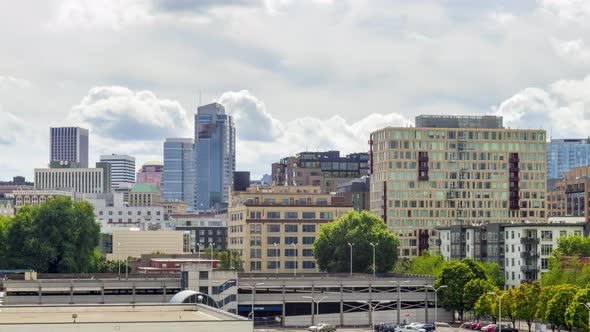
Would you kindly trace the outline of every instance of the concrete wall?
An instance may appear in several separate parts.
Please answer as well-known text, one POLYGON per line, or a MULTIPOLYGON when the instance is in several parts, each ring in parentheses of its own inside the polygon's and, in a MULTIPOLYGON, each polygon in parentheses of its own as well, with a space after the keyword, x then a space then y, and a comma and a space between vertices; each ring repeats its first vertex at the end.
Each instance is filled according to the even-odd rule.
POLYGON ((54 332, 74 331, 77 332, 110 332, 114 331, 135 332, 159 332, 163 331, 170 332, 201 331, 248 332, 252 331, 252 322, 248 321, 222 322, 197 322, 177 322, 121 323, 79 323, 57 324, 17 324, 19 325, 9 324, 5 325, 0 323, 0 330, 4 331, 19 332, 29 332, 33 331, 54 332))
POLYGON ((115 260, 119 259, 124 260, 127 256, 136 257, 141 257, 142 254, 149 254, 157 251, 169 254, 178 254, 183 253, 183 247, 184 231, 113 231, 112 249, 112 253, 106 255, 108 260, 115 260))

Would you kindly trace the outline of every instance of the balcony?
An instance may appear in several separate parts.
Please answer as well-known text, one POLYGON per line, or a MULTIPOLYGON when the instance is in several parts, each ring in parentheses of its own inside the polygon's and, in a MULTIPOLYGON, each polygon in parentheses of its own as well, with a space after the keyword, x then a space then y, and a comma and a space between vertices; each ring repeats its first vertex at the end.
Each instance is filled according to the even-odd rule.
POLYGON ((429 160, 429 159, 428 155, 419 155, 418 160, 420 162, 428 162, 429 160))
POLYGON ((513 172, 518 173, 519 171, 519 167, 517 166, 510 166, 509 169, 510 172, 513 172))
POLYGON ((521 244, 526 245, 528 244, 533 245, 539 244, 540 241, 539 238, 535 237, 523 237, 520 239, 521 244))
POLYGON ((519 161, 520 161, 518 156, 513 156, 509 158, 509 162, 512 163, 519 163, 519 161))
POLYGON ((524 265, 522 266, 521 267, 521 272, 525 273, 529 272, 532 273, 536 273, 540 270, 539 269, 537 266, 533 265, 524 265))
POLYGON ((514 191, 519 191, 519 189, 520 189, 518 184, 516 184, 510 187, 510 191, 516 192, 514 191))
POLYGON ((537 258, 539 257, 539 253, 534 251, 524 251, 526 252, 521 252, 520 256, 522 257, 520 258, 537 258))
POLYGON ((418 176, 418 181, 429 181, 429 176, 425 175, 427 176, 418 176))
POLYGON ((424 165, 424 166, 421 165, 418 167, 419 171, 428 171, 429 169, 428 165, 424 165))
POLYGON ((512 182, 519 182, 519 180, 520 180, 518 176, 512 176, 514 177, 510 177, 509 180, 512 182))

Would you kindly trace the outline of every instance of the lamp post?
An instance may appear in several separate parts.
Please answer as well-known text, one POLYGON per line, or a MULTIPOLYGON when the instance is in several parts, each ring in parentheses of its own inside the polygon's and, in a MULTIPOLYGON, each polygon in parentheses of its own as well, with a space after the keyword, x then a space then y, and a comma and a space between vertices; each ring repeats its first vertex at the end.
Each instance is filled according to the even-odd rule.
POLYGON ((254 304, 256 288, 257 287, 265 284, 263 283, 257 283, 253 284, 245 284, 245 286, 251 289, 251 318, 253 322, 253 331, 255 322, 254 319, 255 316, 254 311, 254 304))
POLYGON ((501 299, 503 295, 500 296, 494 292, 487 292, 488 295, 492 295, 497 297, 498 298, 499 306, 498 320, 498 324, 499 332, 502 332, 501 319, 501 299))
MULTIPOLYGON (((393 281, 388 281, 397 285, 397 323, 398 325, 401 324, 401 301, 400 282, 395 280, 391 280, 393 281)), ((409 281, 407 279, 406 281, 402 281, 401 283, 409 283, 409 281)))
POLYGON ((312 309, 311 325, 315 325, 314 307, 313 303, 317 303, 317 314, 319 317, 319 306, 320 302, 327 298, 329 296, 324 296, 320 298, 320 299, 316 301, 316 300, 314 297, 310 296, 302 296, 302 298, 309 299, 312 301, 312 309))
POLYGON ((582 305, 586 307, 588 311, 588 317, 589 315, 588 322, 588 326, 590 329, 590 303, 579 303, 579 305, 582 305))
POLYGON ((438 290, 439 290, 443 288, 447 288, 449 286, 445 285, 442 285, 437 288, 434 288, 434 286, 430 286, 435 292, 435 324, 438 320, 437 319, 437 300, 438 302, 437 294, 438 290))
POLYGON ((353 251, 352 251, 354 244, 349 242, 348 245, 350 248, 350 274, 352 277, 353 269, 353 251))
POLYGON ((297 263, 297 246, 294 242, 290 244, 292 244, 294 248, 294 267, 294 276, 296 279, 297 263))
POLYGON ((210 250, 210 264, 211 274, 213 271, 213 261, 214 253, 213 251, 214 243, 210 242, 209 244, 210 250))
POLYGON ((275 277, 278 278, 278 244, 276 242, 272 244, 275 246, 275 277))
POLYGON ((376 245, 377 247, 379 243, 372 243, 371 241, 370 245, 372 246, 373 252, 373 268, 372 266, 373 273, 373 277, 375 277, 376 273, 376 266, 375 255, 376 245))
POLYGON ((117 257, 118 263, 118 279, 121 279, 121 269, 120 250, 120 242, 117 243, 118 251, 117 249, 118 253, 117 257))
POLYGON ((365 304, 366 304, 369 306, 371 321, 370 320, 371 329, 374 330, 374 312, 377 307, 381 304, 386 304, 392 302, 391 300, 380 301, 375 304, 374 307, 371 303, 371 301, 366 301, 358 300, 354 302, 365 304))

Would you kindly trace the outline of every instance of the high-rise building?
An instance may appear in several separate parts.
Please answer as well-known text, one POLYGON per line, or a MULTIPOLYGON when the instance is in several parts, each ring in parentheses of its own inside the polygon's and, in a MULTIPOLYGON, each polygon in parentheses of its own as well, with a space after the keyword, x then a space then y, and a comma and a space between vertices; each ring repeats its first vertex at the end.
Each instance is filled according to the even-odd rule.
POLYGON ((547 212, 550 217, 582 217, 586 222, 590 222, 590 205, 586 197, 590 197, 590 166, 574 168, 573 170, 563 173, 563 179, 555 182, 553 187, 547 194, 547 212))
MULTIPOLYGON (((509 222, 545 222, 546 166, 546 133, 542 130, 470 128, 467 123, 460 128, 411 128, 386 128, 370 133, 371 164, 370 205, 371 212, 383 218, 391 229, 401 240, 400 255, 406 257, 419 255, 425 250, 436 249, 437 234, 434 228, 438 226, 479 224, 509 222)), ((477 125, 481 121, 474 120, 477 125)))
POLYGON ((228 201, 228 193, 235 168, 235 130, 233 121, 231 116, 227 115, 223 106, 217 103, 213 103, 199 107, 195 116, 195 149, 196 171, 196 193, 194 210, 205 210, 218 208, 228 201))
POLYGON ((547 177, 551 186, 556 180, 561 180, 565 172, 571 171, 575 168, 590 165, 590 139, 552 139, 547 145, 547 177))
POLYGON ((135 157, 127 155, 122 155, 113 154, 109 155, 101 155, 99 161, 109 163, 111 166, 111 188, 116 189, 122 184, 135 184, 135 157))
POLYGON ((239 190, 232 190, 228 210, 229 219, 228 224, 228 249, 237 251, 245 262, 243 267, 245 272, 289 272, 293 273, 318 272, 318 268, 313 253, 313 243, 318 235, 321 225, 332 221, 351 211, 353 207, 342 197, 338 197, 332 194, 322 193, 320 187, 308 186, 255 186, 239 190))
POLYGON ((85 129, 77 127, 50 127, 50 163, 64 161, 79 163, 79 167, 84 168, 88 168, 88 154, 89 138, 88 129, 85 129))
POLYGON ((136 183, 139 184, 147 184, 152 185, 161 190, 162 179, 163 171, 163 164, 159 161, 149 161, 144 164, 141 169, 137 172, 137 176, 136 183))
POLYGON ((173 201, 183 201, 189 204, 192 209, 195 205, 195 169, 194 146, 194 140, 190 138, 167 138, 164 144, 164 164, 162 196, 164 200, 173 201))
POLYGON ((307 185, 320 186, 323 192, 329 193, 337 190, 338 185, 345 183, 368 174, 369 168, 369 153, 355 153, 344 156, 340 156, 340 151, 327 151, 325 152, 302 152, 293 157, 282 158, 278 163, 273 163, 272 168, 272 183, 275 185, 281 185, 298 186, 307 185))

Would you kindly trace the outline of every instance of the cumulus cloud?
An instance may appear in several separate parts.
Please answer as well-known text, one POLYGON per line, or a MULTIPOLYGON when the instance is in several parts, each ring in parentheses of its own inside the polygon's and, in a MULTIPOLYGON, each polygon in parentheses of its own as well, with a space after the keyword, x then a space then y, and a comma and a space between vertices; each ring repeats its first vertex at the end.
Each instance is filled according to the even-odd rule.
POLYGON ((27 88, 31 87, 31 82, 25 79, 9 76, 4 76, 0 75, 0 88, 27 88))
POLYGON ((10 145, 18 142, 24 133, 26 128, 25 123, 23 120, 11 113, 7 112, 0 111, 0 145, 10 145))
POLYGON ((60 2, 56 10, 55 16, 49 25, 54 29, 87 28, 120 29, 126 27, 150 23, 153 19, 149 12, 147 4, 143 1, 135 0, 107 1, 81 0, 68 0, 60 2))
POLYGON ((583 0, 542 0, 540 4, 540 8, 553 14, 563 20, 569 22, 574 22, 583 25, 588 25, 590 17, 590 2, 583 0))
POLYGON ((69 115, 70 122, 82 126, 90 128, 93 133, 103 137, 124 140, 145 140, 149 141, 160 140, 166 137, 182 137, 191 134, 191 123, 184 108, 176 101, 158 98, 155 94, 149 91, 140 91, 136 93, 125 87, 115 86, 93 87, 79 104, 72 108, 69 115))
POLYGON ((566 41, 553 40, 552 43, 554 48, 558 55, 569 61, 576 63, 586 64, 590 63, 590 48, 586 47, 584 40, 580 38, 566 41))
POLYGON ((223 105, 229 114, 233 116, 234 120, 237 125, 237 134, 239 139, 250 141, 272 141, 281 135, 282 129, 281 124, 276 120, 266 111, 266 107, 263 102, 246 90, 236 92, 230 91, 223 93, 217 102, 223 105))

